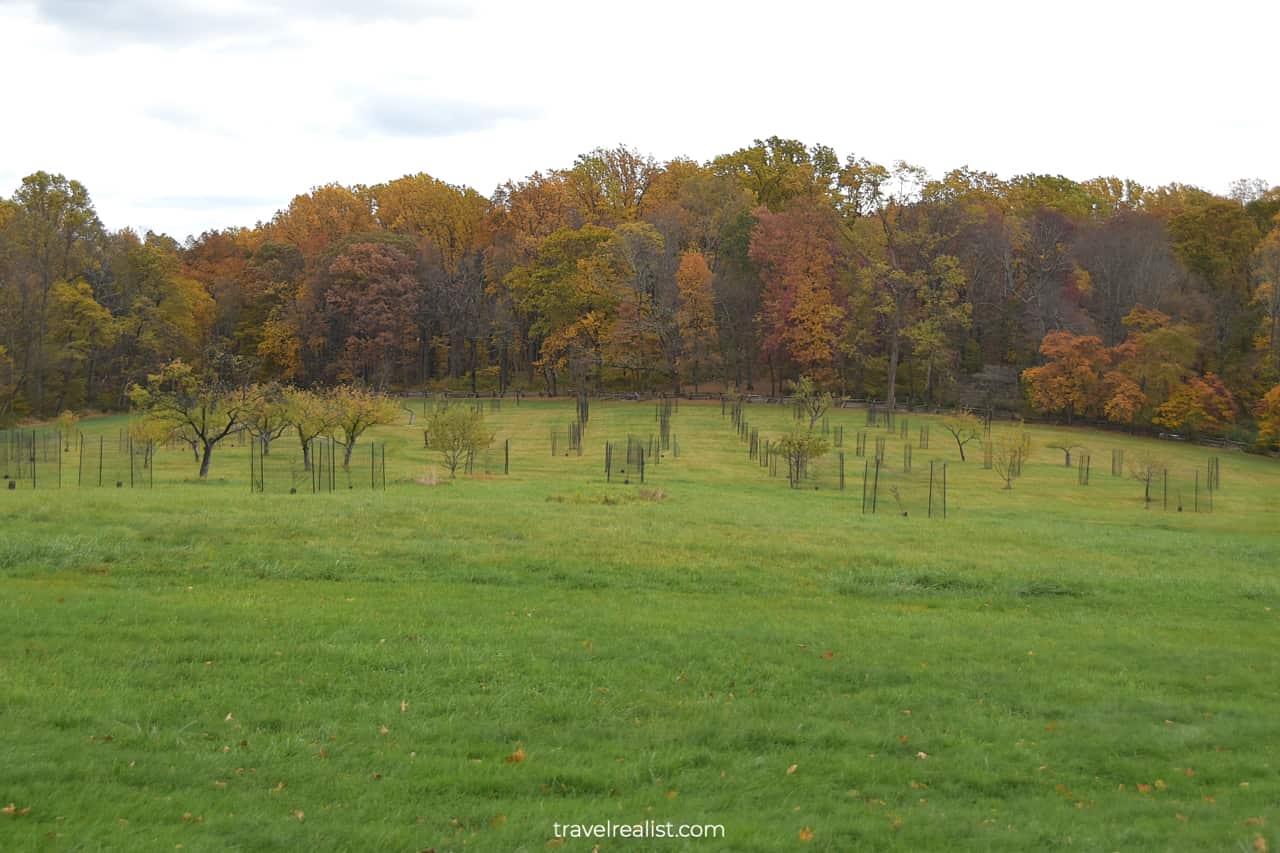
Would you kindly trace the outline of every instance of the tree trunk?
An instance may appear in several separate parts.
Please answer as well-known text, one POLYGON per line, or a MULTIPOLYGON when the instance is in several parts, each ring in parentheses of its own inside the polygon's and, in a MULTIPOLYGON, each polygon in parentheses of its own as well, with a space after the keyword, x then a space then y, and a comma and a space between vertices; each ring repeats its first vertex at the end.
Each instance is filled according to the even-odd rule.
POLYGON ((96 359, 95 355, 91 354, 86 362, 86 378, 85 407, 91 406, 94 398, 94 386, 96 359))
POLYGON ((887 411, 891 413, 894 409, 896 397, 896 380, 900 351, 899 311, 895 306, 895 313, 890 332, 890 356, 887 375, 886 402, 887 411))
POLYGON ((477 341, 473 338, 470 342, 470 380, 472 395, 477 396, 477 364, 478 360, 477 353, 477 341))
POLYGON ((349 467, 355 444, 355 439, 353 438, 350 442, 344 445, 344 458, 343 465, 344 469, 349 467))
POLYGON ((201 480, 207 479, 207 475, 209 470, 213 445, 211 442, 205 441, 203 444, 203 453, 201 458, 199 476, 201 480))

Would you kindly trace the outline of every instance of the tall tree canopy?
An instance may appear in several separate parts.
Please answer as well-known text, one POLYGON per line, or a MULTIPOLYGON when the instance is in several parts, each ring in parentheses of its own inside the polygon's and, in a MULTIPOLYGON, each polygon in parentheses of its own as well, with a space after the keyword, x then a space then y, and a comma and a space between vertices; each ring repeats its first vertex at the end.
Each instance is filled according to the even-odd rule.
POLYGON ((368 186, 329 183, 298 194, 269 221, 204 233, 180 243, 166 235, 103 228, 86 187, 62 175, 37 171, 0 202, 0 420, 54 416, 64 410, 125 407, 130 387, 146 389, 177 362, 199 376, 233 358, 242 382, 322 388, 345 382, 388 391, 448 385, 546 390, 737 388, 782 392, 803 375, 824 388, 888 401, 967 406, 1000 404, 1065 418, 1105 419, 1135 427, 1211 431, 1274 414, 1274 387, 1280 380, 1280 189, 1257 179, 1239 181, 1224 197, 1182 183, 1148 187, 1114 174, 1083 180, 1033 172, 1005 178, 965 166, 934 176, 904 161, 885 164, 801 140, 772 135, 703 162, 680 157, 664 162, 626 145, 593 148, 557 166, 503 182, 488 197, 421 171, 368 186))

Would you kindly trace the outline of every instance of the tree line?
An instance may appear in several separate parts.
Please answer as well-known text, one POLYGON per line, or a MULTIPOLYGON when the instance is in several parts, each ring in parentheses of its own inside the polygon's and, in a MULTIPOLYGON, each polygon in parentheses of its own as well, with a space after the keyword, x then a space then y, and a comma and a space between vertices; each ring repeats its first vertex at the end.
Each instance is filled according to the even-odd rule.
POLYGON ((1059 416, 1183 431, 1247 430, 1258 424, 1264 442, 1275 441, 1280 415, 1280 189, 1255 180, 1237 182, 1227 197, 1178 183, 1152 188, 1112 176, 1082 182, 1038 173, 1008 178, 963 167, 935 177, 908 163, 884 164, 775 136, 702 163, 682 158, 661 163, 626 146, 590 151, 564 167, 505 182, 489 196, 418 173, 372 186, 324 185, 297 196, 269 221, 186 238, 104 228, 83 185, 57 174, 33 173, 0 208, 0 419, 51 416, 65 410, 126 408, 130 391, 177 359, 205 373, 233 358, 239 385, 270 382, 316 389, 350 383, 382 391, 444 387, 546 391, 734 389, 779 393, 802 375, 837 393, 938 404, 997 402, 1059 416))

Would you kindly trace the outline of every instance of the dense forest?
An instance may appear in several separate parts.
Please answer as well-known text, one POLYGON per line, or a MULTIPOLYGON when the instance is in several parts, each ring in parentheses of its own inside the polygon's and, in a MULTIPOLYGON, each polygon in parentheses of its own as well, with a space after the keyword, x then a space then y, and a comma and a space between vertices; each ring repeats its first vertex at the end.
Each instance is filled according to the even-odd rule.
POLYGON ((386 391, 432 388, 565 392, 606 390, 781 392, 803 374, 839 393, 902 403, 981 406, 1137 427, 1221 433, 1272 444, 1280 418, 1280 187, 1239 180, 1227 198, 1180 183, 1152 188, 1114 177, 1083 181, 1032 173, 1007 179, 962 167, 937 178, 902 161, 889 167, 776 136, 703 163, 680 158, 662 164, 626 146, 590 151, 566 167, 503 183, 488 197, 419 173, 373 186, 324 185, 298 196, 268 222, 205 233, 182 242, 163 234, 106 230, 84 185, 58 174, 34 173, 0 207, 0 421, 52 416, 64 410, 127 408, 130 389, 175 360, 240 381, 309 387, 351 382, 386 391))

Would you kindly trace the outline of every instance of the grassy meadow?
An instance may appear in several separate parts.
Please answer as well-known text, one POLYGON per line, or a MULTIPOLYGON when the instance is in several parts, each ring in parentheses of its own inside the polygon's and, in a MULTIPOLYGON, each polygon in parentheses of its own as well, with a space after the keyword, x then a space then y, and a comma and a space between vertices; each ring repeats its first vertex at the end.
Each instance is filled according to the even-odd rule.
MULTIPOLYGON (((909 439, 888 432, 876 514, 862 513, 862 459, 853 455, 863 410, 832 411, 828 424, 845 427, 846 489, 839 491, 834 450, 801 490, 752 461, 718 403, 683 403, 671 421, 681 452, 646 468, 646 483, 604 480, 603 443, 657 432, 653 403, 592 402, 584 455, 551 456, 548 436, 573 418, 573 402, 508 401, 487 416, 500 441, 511 440, 511 471, 449 478, 437 455, 422 449, 421 422, 377 428, 387 447, 387 489, 288 494, 278 478, 251 494, 248 448, 219 446, 206 483, 186 449, 159 450, 152 488, 76 487, 66 459, 62 487, 0 491, 0 850, 259 851, 825 850, 1278 850, 1280 833, 1280 462, 1112 433, 1033 427, 1033 453, 1011 491, 983 463, 975 442, 965 463, 935 420, 909 415, 909 439), (723 824, 721 841, 557 840, 553 823, 723 824), (1109 472, 1114 448, 1168 458, 1170 499, 1144 507, 1141 484, 1109 472), (948 462, 948 518, 927 517, 929 459, 948 462), (1087 487, 1049 445, 1065 438, 1090 448, 1093 469, 1087 487), (1221 487, 1207 513, 1205 460, 1221 456, 1221 487), (1194 472, 1201 472, 1200 513, 1192 512, 1194 472), (912 473, 902 472, 903 443, 913 445, 912 473)), ((756 404, 744 416, 766 438, 791 425, 790 410, 756 404)), ((86 437, 115 441, 123 417, 84 421, 86 437)), ((267 473, 281 471, 293 448, 280 439, 267 473)))

